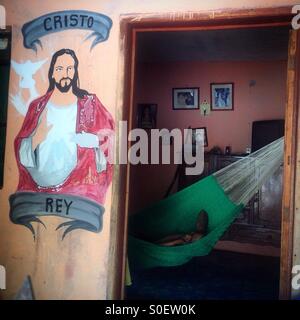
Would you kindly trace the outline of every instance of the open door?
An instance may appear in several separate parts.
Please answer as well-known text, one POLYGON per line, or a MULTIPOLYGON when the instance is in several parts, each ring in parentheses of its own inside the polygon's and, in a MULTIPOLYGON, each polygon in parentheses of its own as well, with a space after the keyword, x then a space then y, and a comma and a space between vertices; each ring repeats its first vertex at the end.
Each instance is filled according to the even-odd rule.
MULTIPOLYGON (((287 86, 285 124, 285 144, 283 194, 281 241, 280 299, 290 299, 292 290, 291 282, 292 278, 292 268, 294 264, 300 264, 300 257, 295 256, 295 252, 300 252, 300 225, 300 213, 296 224, 300 198, 296 197, 300 190, 300 180, 297 176, 300 172, 300 154, 297 150, 299 132, 298 128, 299 90, 300 44, 299 31, 292 30, 290 34, 288 58, 287 86)), ((132 126, 133 93, 135 68, 136 38, 137 32, 153 30, 164 31, 184 30, 197 28, 202 30, 212 28, 241 28, 252 27, 257 24, 261 26, 286 25, 290 26, 291 16, 291 7, 280 9, 276 8, 276 12, 269 9, 258 10, 254 12, 248 10, 243 13, 239 11, 220 12, 220 16, 216 15, 210 20, 204 15, 195 15, 187 26, 185 16, 174 21, 171 16, 157 14, 150 17, 143 17, 129 16, 123 17, 121 25, 122 52, 124 72, 124 79, 123 98, 125 106, 121 119, 128 121, 128 131, 132 126)), ((128 165, 120 170, 119 187, 121 197, 117 199, 118 206, 115 207, 115 215, 117 223, 112 228, 116 237, 111 248, 112 258, 110 265, 113 266, 109 281, 110 285, 109 296, 116 298, 124 298, 125 271, 126 261, 127 231, 130 166, 128 165)))

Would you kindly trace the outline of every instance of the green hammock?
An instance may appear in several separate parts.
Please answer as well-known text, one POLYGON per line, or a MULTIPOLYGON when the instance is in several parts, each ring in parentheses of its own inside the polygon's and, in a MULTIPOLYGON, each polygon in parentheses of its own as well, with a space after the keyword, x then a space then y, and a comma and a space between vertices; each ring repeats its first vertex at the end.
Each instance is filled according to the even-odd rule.
POLYGON ((246 204, 266 180, 273 174, 283 161, 283 137, 269 145, 241 160, 236 162, 214 174, 203 179, 179 192, 178 192, 130 217, 129 224, 128 250, 129 262, 137 267, 148 268, 159 266, 174 266, 184 264, 195 256, 207 255, 213 248, 219 239, 242 210, 246 204), (186 234, 195 231, 195 224, 200 210, 205 210, 208 215, 208 232, 206 236, 194 242, 172 247, 153 243, 157 240, 173 234, 186 234))

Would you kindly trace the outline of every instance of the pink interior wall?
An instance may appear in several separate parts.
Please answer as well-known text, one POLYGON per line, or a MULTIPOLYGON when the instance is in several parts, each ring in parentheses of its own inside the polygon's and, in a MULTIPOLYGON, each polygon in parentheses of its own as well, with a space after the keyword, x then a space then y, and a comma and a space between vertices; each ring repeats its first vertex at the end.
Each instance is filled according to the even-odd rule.
POLYGON ((142 64, 139 74, 139 89, 136 99, 136 103, 158 103, 158 109, 157 124, 159 128, 181 128, 203 126, 207 127, 209 144, 208 150, 216 144, 223 149, 227 145, 231 145, 233 152, 244 152, 246 147, 251 146, 251 125, 254 120, 277 119, 284 117, 286 73, 286 61, 273 61, 271 62, 191 62, 156 64, 142 64), (172 110, 172 87, 200 87, 200 100, 210 100, 210 82, 234 82, 234 111, 216 111, 205 117, 200 115, 200 110, 172 110), (257 84, 253 87, 249 86, 249 80, 255 80, 257 84))
MULTIPOLYGON (((251 147, 252 122, 258 120, 284 119, 286 76, 286 61, 246 61, 242 62, 183 62, 142 64, 138 66, 137 73, 135 103, 158 103, 157 128, 171 128, 207 127, 208 143, 207 151, 216 145, 224 151, 225 146, 230 145, 233 153, 244 153, 247 147, 251 147), (211 82, 234 82, 234 111, 215 111, 204 117, 200 114, 200 110, 172 110, 172 87, 200 87, 200 101, 206 100, 210 102, 210 86, 211 82), (248 85, 251 80, 256 80, 255 86, 248 85)), ((142 165, 132 166, 131 177, 131 201, 130 211, 134 212, 154 201, 161 199, 169 186, 176 169, 176 165, 142 165)))

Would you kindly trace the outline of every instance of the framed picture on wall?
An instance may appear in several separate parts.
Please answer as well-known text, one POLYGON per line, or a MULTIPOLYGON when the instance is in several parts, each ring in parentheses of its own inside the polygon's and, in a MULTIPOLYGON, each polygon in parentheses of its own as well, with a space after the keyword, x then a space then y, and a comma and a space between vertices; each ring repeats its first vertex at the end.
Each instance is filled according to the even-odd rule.
POLYGON ((199 109, 199 88, 174 88, 172 89, 172 93, 173 109, 176 110, 188 110, 199 109))
POLYGON ((144 129, 152 129, 156 128, 157 107, 157 104, 138 104, 138 127, 144 129))
POLYGON ((233 110, 234 108, 234 84, 232 83, 211 83, 211 110, 214 111, 218 111, 233 110))
POLYGON ((204 143, 204 147, 206 147, 208 146, 208 142, 207 131, 206 127, 201 127, 199 128, 191 128, 192 130, 192 145, 200 144, 202 142, 204 143))

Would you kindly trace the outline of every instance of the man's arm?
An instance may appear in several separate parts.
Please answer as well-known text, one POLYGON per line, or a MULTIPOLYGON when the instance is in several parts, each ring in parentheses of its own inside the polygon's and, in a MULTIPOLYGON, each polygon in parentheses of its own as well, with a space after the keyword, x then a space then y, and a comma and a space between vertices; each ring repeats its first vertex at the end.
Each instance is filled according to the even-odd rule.
POLYGON ((36 159, 32 146, 32 137, 27 137, 29 138, 23 138, 21 141, 19 152, 20 163, 25 167, 30 168, 36 167, 36 159))
POLYGON ((32 149, 35 150, 39 144, 41 144, 46 138, 53 125, 49 125, 48 127, 47 120, 47 110, 45 109, 42 114, 38 123, 37 127, 34 132, 32 136, 32 149))
POLYGON ((109 111, 105 108, 96 95, 94 95, 95 117, 95 128, 99 141, 98 147, 95 149, 96 155, 96 162, 97 172, 100 173, 101 171, 108 170, 109 172, 109 176, 111 175, 112 165, 114 157, 114 145, 115 125, 114 120, 112 116, 109 111))
POLYGON ((47 111, 45 110, 41 116, 36 129, 34 131, 32 135, 27 138, 23 138, 21 142, 19 153, 20 159, 21 164, 26 167, 35 167, 36 165, 36 156, 35 152, 40 143, 42 143, 46 138, 50 129, 52 128, 52 125, 50 126, 47 125, 47 111))
POLYGON ((86 103, 93 104, 86 107, 92 107, 93 113, 93 126, 90 132, 83 132, 75 134, 72 140, 76 143, 81 147, 86 148, 93 148, 95 152, 96 171, 99 173, 108 169, 110 163, 112 163, 113 155, 114 121, 111 115, 102 104, 99 100, 96 95, 92 95, 86 103))

